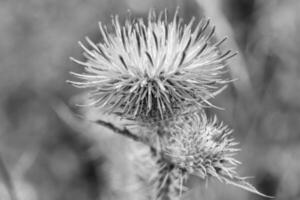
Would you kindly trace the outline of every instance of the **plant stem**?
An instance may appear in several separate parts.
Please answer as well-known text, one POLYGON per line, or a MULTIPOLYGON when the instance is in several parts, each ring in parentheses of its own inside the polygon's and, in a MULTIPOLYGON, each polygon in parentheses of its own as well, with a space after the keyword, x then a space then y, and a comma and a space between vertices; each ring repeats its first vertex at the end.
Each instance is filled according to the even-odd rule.
POLYGON ((7 190, 9 194, 11 200, 18 200, 17 197, 11 176, 5 165, 1 155, 0 156, 0 173, 3 179, 3 181, 7 188, 7 190))

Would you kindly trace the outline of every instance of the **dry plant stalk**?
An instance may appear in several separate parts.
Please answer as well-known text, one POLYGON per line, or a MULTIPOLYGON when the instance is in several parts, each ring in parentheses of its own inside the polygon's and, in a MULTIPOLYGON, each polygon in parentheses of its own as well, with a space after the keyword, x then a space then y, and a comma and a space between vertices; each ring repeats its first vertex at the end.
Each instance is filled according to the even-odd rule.
POLYGON ((84 73, 70 72, 78 78, 78 81, 67 81, 76 87, 89 89, 90 101, 89 106, 96 110, 117 116, 130 121, 130 126, 119 128, 111 123, 100 120, 96 123, 109 128, 115 132, 126 136, 149 146, 148 150, 137 153, 137 167, 140 178, 147 187, 145 194, 145 199, 180 199, 181 195, 188 190, 183 185, 189 176, 193 175, 205 180, 211 177, 215 178, 224 183, 231 184, 257 194, 264 196, 246 181, 247 177, 242 177, 237 174, 236 168, 240 163, 234 157, 238 150, 231 135, 232 131, 215 117, 210 120, 206 115, 204 110, 215 106, 209 101, 225 89, 230 80, 224 79, 224 74, 228 71, 226 61, 236 54, 229 50, 223 54, 218 47, 227 39, 215 40, 215 27, 210 25, 210 20, 203 19, 195 24, 195 17, 186 26, 178 15, 178 8, 175 14, 170 20, 166 10, 157 14, 154 10, 149 11, 148 21, 144 23, 143 19, 127 18, 123 27, 119 22, 118 15, 112 18, 113 33, 108 33, 108 28, 100 23, 100 29, 104 42, 96 44, 86 37, 86 42, 90 45, 90 49, 79 42, 84 51, 85 61, 81 61, 71 58, 75 62, 84 67, 84 73))

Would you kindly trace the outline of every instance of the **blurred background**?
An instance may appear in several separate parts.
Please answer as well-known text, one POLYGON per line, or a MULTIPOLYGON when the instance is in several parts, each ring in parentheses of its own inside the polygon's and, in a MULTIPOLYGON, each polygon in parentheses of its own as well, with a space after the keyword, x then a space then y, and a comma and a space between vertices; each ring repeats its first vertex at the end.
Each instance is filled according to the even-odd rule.
MULTIPOLYGON (((23 1, 11 0, 0 0, 0 200, 57 200, 134 199, 134 195, 127 186, 131 179, 129 173, 132 168, 127 155, 129 141, 120 136, 111 133, 106 129, 80 121, 70 113, 79 111, 73 103, 82 98, 81 91, 66 84, 65 80, 72 79, 68 71, 80 71, 80 67, 69 60, 70 56, 81 59, 81 50, 76 42, 88 36, 94 41, 101 41, 98 29, 98 20, 109 25, 111 14, 118 14, 122 19, 129 8, 135 16, 145 17, 150 6, 160 10, 168 8, 172 14, 176 7, 181 6, 180 15, 187 21, 193 16, 200 17, 205 16, 210 18, 217 28, 217 36, 228 36, 229 40, 223 45, 224 49, 231 49, 240 53, 230 61, 231 76, 238 79, 215 100, 215 104, 225 108, 225 111, 212 110, 235 130, 234 134, 242 150, 237 157, 243 163, 239 170, 240 174, 254 176, 250 181, 261 192, 275 196, 275 200, 300 200, 300 39, 298 35, 300 28, 300 19, 297 14, 300 8, 300 1, 294 0, 137 0, 30 0, 23 1)), ((232 187, 212 181, 207 186, 197 180, 191 180, 195 186, 186 199, 224 200, 266 199, 232 187)), ((96 117, 89 113, 85 113, 91 118, 96 117)))

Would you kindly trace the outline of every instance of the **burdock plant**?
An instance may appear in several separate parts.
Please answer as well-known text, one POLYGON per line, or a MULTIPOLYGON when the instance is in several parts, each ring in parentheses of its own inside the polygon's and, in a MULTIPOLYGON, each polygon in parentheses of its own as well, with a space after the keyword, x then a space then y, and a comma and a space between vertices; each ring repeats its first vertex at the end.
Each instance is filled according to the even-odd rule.
POLYGON ((215 27, 210 26, 210 21, 205 19, 195 23, 195 17, 186 26, 178 15, 178 8, 173 18, 169 20, 167 11, 161 12, 157 15, 155 11, 150 10, 147 22, 142 19, 136 19, 128 16, 123 27, 116 16, 112 18, 113 31, 109 32, 107 26, 99 25, 103 41, 97 44, 86 38, 89 48, 78 42, 84 51, 85 62, 70 58, 84 67, 84 73, 71 73, 78 78, 78 81, 68 81, 76 87, 89 89, 89 105, 95 110, 120 117, 128 122, 123 128, 119 128, 112 124, 101 120, 96 122, 107 127, 118 133, 129 137, 148 146, 148 151, 138 154, 136 161, 141 173, 136 173, 148 189, 144 196, 150 199, 178 199, 187 189, 184 184, 188 177, 193 175, 205 180, 211 177, 215 178, 224 183, 231 184, 252 192, 262 195, 242 177, 238 175, 235 169, 240 163, 233 157, 237 151, 236 144, 231 136, 232 130, 222 123, 219 123, 216 117, 211 119, 206 115, 205 110, 215 106, 209 101, 225 89, 230 80, 224 78, 227 68, 226 61, 236 54, 229 51, 222 53, 219 47, 226 39, 216 40, 215 34, 215 27))

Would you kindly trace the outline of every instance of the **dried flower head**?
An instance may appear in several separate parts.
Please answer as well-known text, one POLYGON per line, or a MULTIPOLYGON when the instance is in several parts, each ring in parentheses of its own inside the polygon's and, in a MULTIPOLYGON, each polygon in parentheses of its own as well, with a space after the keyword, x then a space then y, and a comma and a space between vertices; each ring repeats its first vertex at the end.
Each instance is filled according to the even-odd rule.
POLYGON ((178 17, 178 9, 169 24, 167 11, 159 13, 158 17, 154 11, 150 11, 147 24, 141 19, 126 19, 125 25, 121 26, 117 16, 112 19, 113 33, 108 33, 107 27, 100 24, 100 29, 103 39, 103 43, 95 44, 89 38, 85 38, 92 49, 90 50, 79 42, 84 51, 85 61, 79 61, 73 58, 76 63, 84 66, 85 73, 71 73, 82 80, 79 81, 68 81, 77 87, 90 89, 91 104, 109 113, 113 113, 129 119, 144 121, 150 119, 159 120, 173 116, 190 105, 200 107, 211 105, 209 99, 224 89, 228 81, 224 79, 223 75, 226 71, 225 61, 234 55, 229 51, 223 54, 219 51, 219 46, 226 38, 216 43, 214 36, 215 27, 210 27, 210 20, 203 20, 195 25, 194 18, 186 25, 182 25, 182 19, 178 17))
POLYGON ((213 177, 217 179, 221 182, 230 184, 261 195, 266 196, 258 191, 252 185, 247 182, 245 177, 240 177, 236 171, 236 167, 241 163, 233 157, 239 149, 236 148, 237 143, 231 137, 232 130, 230 129, 222 123, 218 123, 216 116, 211 120, 209 120, 204 112, 191 114, 190 116, 181 116, 177 118, 176 122, 170 124, 170 126, 165 129, 169 131, 169 135, 165 134, 162 143, 162 151, 164 156, 173 163, 174 163, 177 168, 191 175, 197 176, 203 179, 207 179, 209 177, 213 177))

